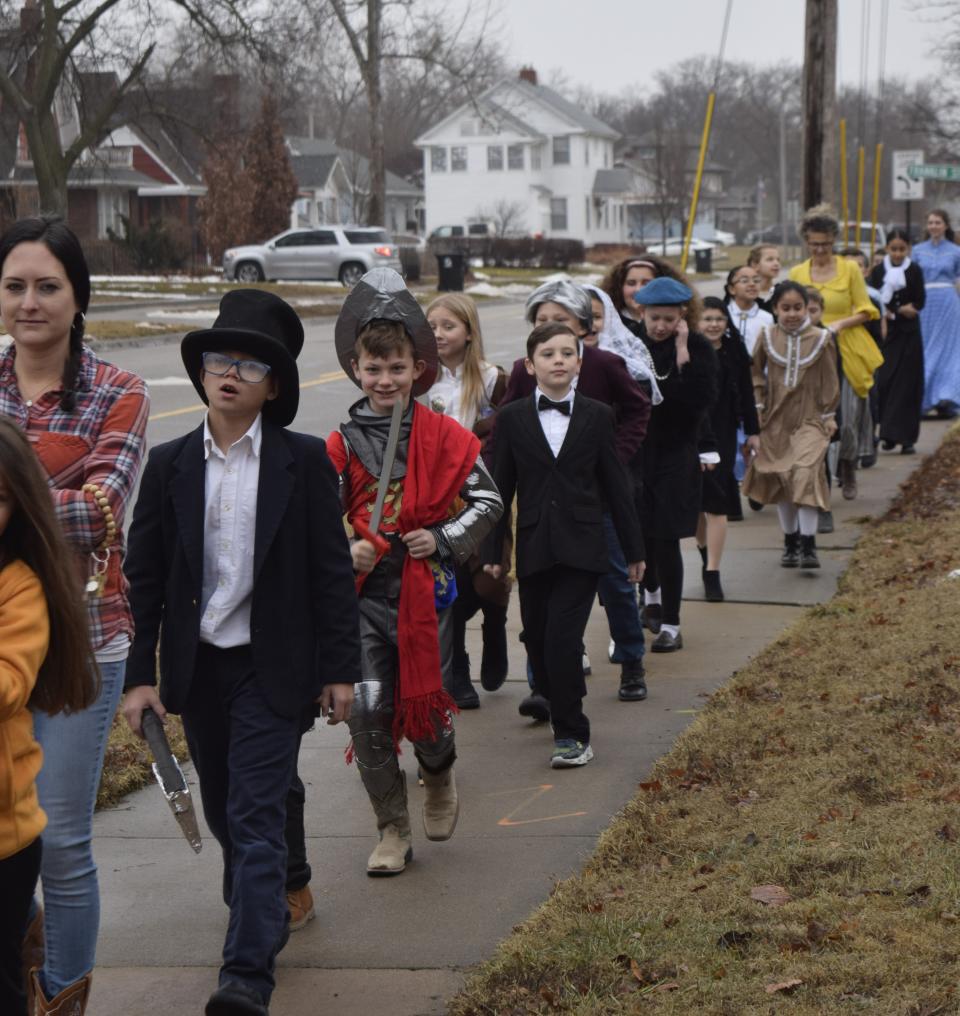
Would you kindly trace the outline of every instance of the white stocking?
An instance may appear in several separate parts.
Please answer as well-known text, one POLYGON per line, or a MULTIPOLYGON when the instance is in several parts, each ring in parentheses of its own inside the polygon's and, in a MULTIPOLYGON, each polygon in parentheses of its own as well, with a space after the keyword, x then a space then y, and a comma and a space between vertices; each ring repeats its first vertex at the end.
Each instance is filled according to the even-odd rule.
POLYGON ((792 534, 797 532, 798 528, 798 513, 797 506, 791 502, 778 502, 777 508, 780 524, 782 529, 785 534, 792 534))

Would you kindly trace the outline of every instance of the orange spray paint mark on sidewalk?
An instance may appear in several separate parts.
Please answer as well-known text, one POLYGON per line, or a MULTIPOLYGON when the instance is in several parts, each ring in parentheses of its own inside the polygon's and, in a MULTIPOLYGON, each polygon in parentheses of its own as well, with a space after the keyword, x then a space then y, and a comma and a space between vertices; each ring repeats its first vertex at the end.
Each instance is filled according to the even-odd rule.
POLYGON ((513 827, 559 820, 569 818, 586 816, 587 812, 580 811, 527 819, 516 819, 515 816, 555 787, 551 784, 543 784, 535 787, 521 788, 517 790, 504 791, 496 793, 489 796, 502 796, 522 793, 529 794, 515 808, 497 822, 499 827, 513 827))

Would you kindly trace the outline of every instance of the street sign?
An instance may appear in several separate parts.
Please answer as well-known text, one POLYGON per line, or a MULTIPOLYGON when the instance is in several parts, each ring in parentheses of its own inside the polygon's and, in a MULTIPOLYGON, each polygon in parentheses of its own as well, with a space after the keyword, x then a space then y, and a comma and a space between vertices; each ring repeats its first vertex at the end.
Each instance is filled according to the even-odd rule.
POLYGON ((907 174, 910 179, 920 181, 927 179, 931 179, 943 181, 955 181, 960 180, 960 164, 912 164, 908 167, 907 174))
POLYGON ((924 152, 920 150, 897 150, 892 152, 892 196, 895 201, 924 200, 924 183, 922 176, 915 176, 909 171, 924 168, 924 152))

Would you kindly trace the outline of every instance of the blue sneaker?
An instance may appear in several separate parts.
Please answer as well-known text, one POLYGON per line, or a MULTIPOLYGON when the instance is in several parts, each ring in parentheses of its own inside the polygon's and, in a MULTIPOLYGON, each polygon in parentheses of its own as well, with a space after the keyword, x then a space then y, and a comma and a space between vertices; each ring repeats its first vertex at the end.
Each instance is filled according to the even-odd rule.
POLYGON ((595 756, 590 745, 571 739, 561 739, 555 741, 555 745, 551 760, 551 768, 564 768, 581 766, 586 764, 595 756))

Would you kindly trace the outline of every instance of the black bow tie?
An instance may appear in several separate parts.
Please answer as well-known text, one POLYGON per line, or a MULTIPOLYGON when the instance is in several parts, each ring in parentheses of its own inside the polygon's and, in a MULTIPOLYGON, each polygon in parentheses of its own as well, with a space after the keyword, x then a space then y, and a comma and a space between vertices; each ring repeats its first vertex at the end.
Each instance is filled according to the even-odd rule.
POLYGON ((543 412, 543 411, 552 409, 570 417, 571 411, 571 406, 568 400, 556 402, 541 394, 538 401, 538 411, 543 412))

